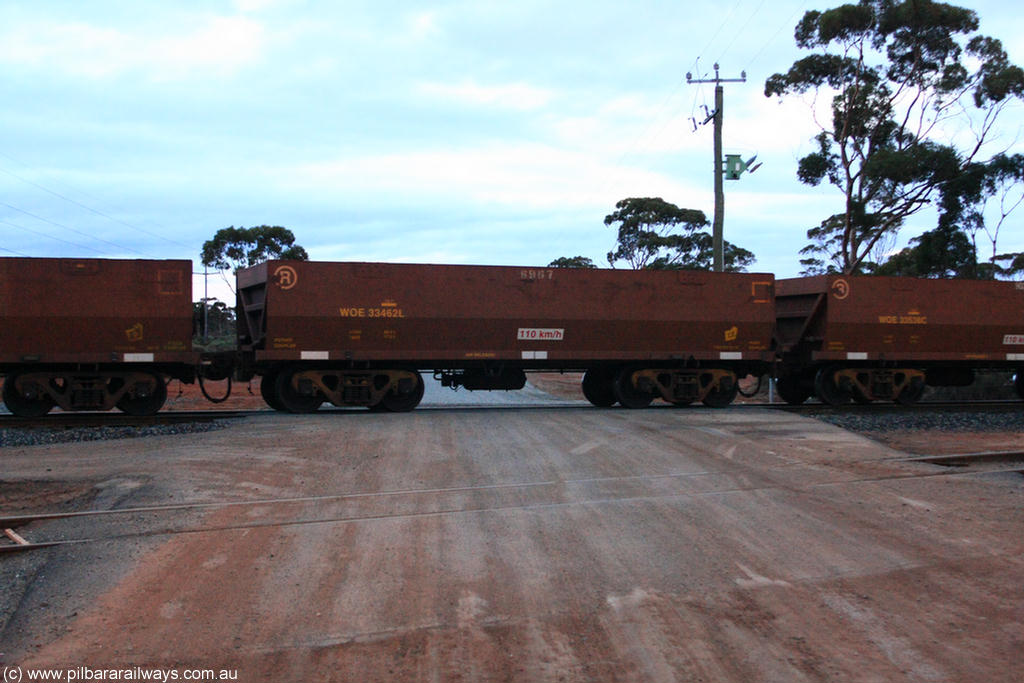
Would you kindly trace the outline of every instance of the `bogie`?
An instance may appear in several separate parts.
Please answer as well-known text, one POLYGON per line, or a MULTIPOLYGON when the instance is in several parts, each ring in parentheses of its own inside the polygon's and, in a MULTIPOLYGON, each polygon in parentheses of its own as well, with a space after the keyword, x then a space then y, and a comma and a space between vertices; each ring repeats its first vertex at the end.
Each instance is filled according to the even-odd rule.
POLYGON ((406 412, 413 410, 421 401, 425 388, 422 377, 414 370, 387 369, 375 370, 317 369, 294 366, 266 372, 261 383, 261 393, 272 408, 295 413, 307 413, 316 411, 324 402, 341 407, 363 406, 375 411, 406 412))
POLYGON ((163 407, 167 397, 166 381, 160 373, 153 371, 138 370, 134 371, 100 371, 89 373, 65 371, 42 371, 10 374, 4 379, 3 402, 14 415, 30 418, 41 417, 57 406, 64 411, 109 410, 115 407, 129 415, 146 416, 155 414, 163 407))

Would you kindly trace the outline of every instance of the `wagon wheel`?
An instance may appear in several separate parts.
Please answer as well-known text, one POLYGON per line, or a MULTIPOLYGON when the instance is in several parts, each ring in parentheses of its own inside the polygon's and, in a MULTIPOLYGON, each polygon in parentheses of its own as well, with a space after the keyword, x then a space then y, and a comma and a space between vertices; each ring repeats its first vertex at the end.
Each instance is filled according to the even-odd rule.
POLYGON ((54 405, 51 399, 34 391, 27 395, 17 392, 16 387, 18 376, 13 374, 7 376, 4 381, 2 391, 3 402, 9 411, 16 416, 24 418, 35 418, 40 417, 48 413, 54 405))
POLYGON ((140 417, 155 415, 162 408, 167 398, 167 388, 162 377, 156 374, 147 373, 149 378, 143 382, 136 382, 128 392, 123 395, 116 405, 119 410, 131 416, 140 417))
POLYGON ((722 389, 720 383, 710 389, 702 400, 705 405, 714 408, 722 408, 726 407, 733 402, 738 393, 739 387, 738 382, 733 379, 728 389, 722 389))
POLYGON ((822 402, 832 406, 839 406, 848 403, 851 399, 851 392, 842 389, 835 383, 835 375, 839 368, 835 366, 825 366, 818 371, 815 377, 815 393, 822 402))
POLYGON ((297 391, 293 385, 293 377, 302 371, 301 369, 291 369, 287 368, 277 373, 275 383, 276 399, 285 410, 292 413, 311 413, 317 411, 324 399, 320 392, 314 388, 311 394, 304 394, 297 391))
POLYGON ((609 370, 597 368, 591 368, 586 371, 582 380, 582 391, 586 399, 595 406, 607 408, 613 406, 617 401, 613 386, 614 377, 609 370))
POLYGON ((415 383, 411 390, 400 394, 393 389, 387 393, 378 405, 387 411, 399 413, 412 411, 420 402, 424 394, 425 387, 421 375, 415 371, 415 383))
POLYGON ((874 399, 865 394, 859 387, 855 386, 851 390, 851 395, 854 402, 860 405, 867 405, 872 403, 874 399))
POLYGON ((653 394, 641 390, 634 385, 633 378, 636 368, 630 367, 624 367, 617 375, 612 385, 614 396, 623 407, 631 409, 639 409, 648 407, 653 399, 653 394))
POLYGON ((276 371, 269 371, 261 377, 260 386, 260 393, 265 402, 273 409, 280 412, 289 412, 281 403, 277 395, 276 383, 278 374, 276 371))
POLYGON ((921 378, 916 378, 904 387, 896 397, 895 402, 901 405, 911 405, 918 402, 924 393, 926 386, 925 382, 921 378))
POLYGON ((798 375, 788 374, 778 377, 776 384, 776 389, 780 397, 787 403, 793 405, 799 405, 805 402, 809 398, 811 393, 809 389, 803 385, 798 375))

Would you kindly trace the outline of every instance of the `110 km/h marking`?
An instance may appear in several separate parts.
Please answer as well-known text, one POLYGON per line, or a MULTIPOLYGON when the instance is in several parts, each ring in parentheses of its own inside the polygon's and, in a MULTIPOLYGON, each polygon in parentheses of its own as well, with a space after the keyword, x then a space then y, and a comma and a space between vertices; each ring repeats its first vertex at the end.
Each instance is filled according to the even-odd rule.
POLYGON ((518 328, 518 332, 517 339, 521 341, 561 341, 564 337, 564 328, 518 328))

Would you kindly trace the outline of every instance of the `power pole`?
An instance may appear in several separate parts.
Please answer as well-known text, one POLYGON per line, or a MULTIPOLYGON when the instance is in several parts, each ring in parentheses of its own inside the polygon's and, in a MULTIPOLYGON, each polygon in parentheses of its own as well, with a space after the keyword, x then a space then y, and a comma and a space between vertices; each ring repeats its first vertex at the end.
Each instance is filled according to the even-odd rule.
POLYGON ((693 79, 691 73, 686 74, 688 84, 697 83, 715 83, 715 109, 709 118, 714 120, 714 180, 715 202, 713 225, 713 239, 714 271, 721 273, 724 269, 724 243, 723 234, 724 212, 724 194, 723 181, 724 169, 722 159, 722 132, 724 97, 723 82, 746 82, 746 76, 745 71, 741 71, 741 77, 737 79, 725 79, 719 77, 719 63, 714 63, 715 77, 712 79, 693 79))

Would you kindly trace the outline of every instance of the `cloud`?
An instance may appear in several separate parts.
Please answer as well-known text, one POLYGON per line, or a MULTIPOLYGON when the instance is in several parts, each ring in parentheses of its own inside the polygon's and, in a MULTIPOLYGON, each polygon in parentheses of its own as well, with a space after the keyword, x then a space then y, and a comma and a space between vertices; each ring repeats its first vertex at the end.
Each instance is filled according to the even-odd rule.
POLYGON ((410 188, 420 197, 444 198, 535 209, 608 207, 628 192, 659 193, 667 197, 689 196, 695 192, 683 184, 654 172, 635 168, 616 166, 590 154, 531 142, 498 141, 468 148, 414 151, 403 153, 348 157, 332 161, 299 165, 277 176, 286 177, 298 188, 344 188, 358 195, 374 194, 410 197, 410 188))
POLYGON ((245 12, 259 12, 284 3, 288 0, 233 0, 232 4, 238 11, 245 12))
POLYGON ((183 79, 198 74, 229 75, 260 58, 265 44, 265 32, 262 23, 245 17, 206 16, 175 33, 164 25, 153 28, 154 35, 142 31, 126 32, 114 28, 81 22, 59 23, 21 23, 0 34, 0 63, 33 67, 48 72, 92 79, 112 78, 130 72, 142 71, 155 80, 183 79))
POLYGON ((627 96, 614 99, 606 103, 596 103, 591 112, 580 115, 551 116, 548 120, 548 125, 558 140, 574 148, 595 150, 605 155, 635 160, 644 157, 694 152, 698 153, 706 147, 705 141, 693 134, 689 121, 672 109, 653 105, 636 96, 627 96))
POLYGON ((437 13, 430 11, 414 12, 406 17, 407 31, 407 36, 412 39, 417 40, 421 40, 438 35, 440 31, 439 29, 437 13))
POLYGON ((553 99, 553 93, 549 90, 532 86, 526 83, 515 83, 492 85, 483 85, 471 80, 465 80, 455 83, 445 83, 433 82, 421 83, 415 88, 418 93, 429 98, 441 99, 447 102, 475 106, 522 111, 530 111, 544 108, 553 99))

